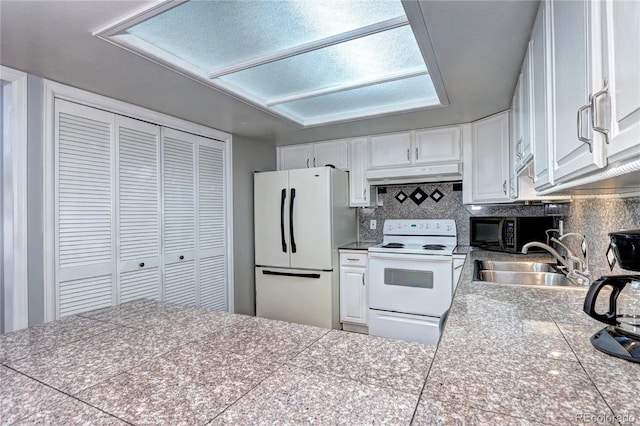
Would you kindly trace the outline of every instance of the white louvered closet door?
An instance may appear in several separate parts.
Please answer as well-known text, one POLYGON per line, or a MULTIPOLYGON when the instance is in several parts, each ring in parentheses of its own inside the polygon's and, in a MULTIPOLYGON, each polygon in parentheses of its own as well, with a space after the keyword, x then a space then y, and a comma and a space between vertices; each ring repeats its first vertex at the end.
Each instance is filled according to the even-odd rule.
POLYGON ((56 317, 61 317, 92 309, 110 306, 115 302, 115 243, 114 136, 114 114, 60 100, 55 100, 55 271, 56 317))
POLYGON ((170 129, 162 128, 163 196, 164 300, 191 305, 197 305, 196 285, 198 281, 196 259, 196 164, 195 160, 197 139, 194 135, 170 129))
POLYGON ((225 143, 205 138, 198 137, 198 232, 199 274, 199 306, 228 311, 227 275, 226 270, 225 203, 226 198, 224 181, 225 173, 224 167, 225 151, 225 143))
POLYGON ((118 249, 119 299, 120 303, 144 297, 154 299, 161 299, 160 238, 160 175, 159 171, 160 161, 160 127, 155 125, 121 116, 116 116, 118 191, 118 249))

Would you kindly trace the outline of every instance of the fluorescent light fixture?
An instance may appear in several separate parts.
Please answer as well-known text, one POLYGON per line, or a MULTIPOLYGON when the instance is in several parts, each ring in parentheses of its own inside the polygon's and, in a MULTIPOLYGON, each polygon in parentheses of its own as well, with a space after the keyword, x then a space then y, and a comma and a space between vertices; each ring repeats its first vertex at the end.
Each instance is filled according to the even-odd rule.
POLYGON ((207 1, 164 1, 108 26, 94 35, 211 86, 226 92, 237 98, 304 127, 443 106, 448 103, 418 2, 394 0, 272 0, 211 0, 207 1))

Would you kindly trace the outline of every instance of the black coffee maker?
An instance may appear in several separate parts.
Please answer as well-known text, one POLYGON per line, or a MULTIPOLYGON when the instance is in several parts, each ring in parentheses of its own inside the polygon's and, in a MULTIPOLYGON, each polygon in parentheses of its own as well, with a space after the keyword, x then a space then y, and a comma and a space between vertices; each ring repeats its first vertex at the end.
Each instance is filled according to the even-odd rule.
MULTIPOLYGON (((640 363, 640 275, 620 275, 616 276, 605 276, 594 282, 587 293, 584 304, 584 312, 593 318, 609 325, 599 331, 591 337, 591 342, 598 350, 613 356, 640 363), (611 288, 608 312, 603 314, 596 312, 596 303, 599 293, 606 288, 611 288)), ((612 269, 616 262, 624 269, 632 271, 640 272, 640 229, 610 233, 611 242, 607 253, 612 269)))

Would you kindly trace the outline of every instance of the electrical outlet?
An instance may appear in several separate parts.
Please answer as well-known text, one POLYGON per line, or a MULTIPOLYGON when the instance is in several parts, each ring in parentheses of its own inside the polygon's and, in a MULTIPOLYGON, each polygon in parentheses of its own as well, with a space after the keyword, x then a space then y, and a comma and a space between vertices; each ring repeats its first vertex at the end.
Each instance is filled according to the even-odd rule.
POLYGON ((370 228, 371 230, 375 230, 377 227, 377 220, 373 220, 375 219, 371 220, 370 221, 370 228))

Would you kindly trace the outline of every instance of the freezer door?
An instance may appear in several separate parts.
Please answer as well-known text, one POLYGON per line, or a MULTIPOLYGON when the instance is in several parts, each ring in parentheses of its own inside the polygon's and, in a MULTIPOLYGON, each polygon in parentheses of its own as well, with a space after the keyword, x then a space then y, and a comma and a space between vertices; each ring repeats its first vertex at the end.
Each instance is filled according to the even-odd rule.
POLYGON ((333 295, 332 272, 257 267, 255 280, 256 284, 256 316, 261 317, 329 328, 338 323, 338 311, 333 295))
POLYGON ((288 171, 283 171, 254 173, 254 224, 255 246, 255 264, 273 266, 288 267, 290 262, 289 253, 290 246, 289 241, 289 208, 290 194, 288 186, 288 171))
POLYGON ((332 216, 330 187, 331 169, 327 167, 322 168, 296 169, 289 171, 290 205, 290 216, 291 268, 319 269, 328 270, 332 269, 332 232, 331 228, 332 216))

